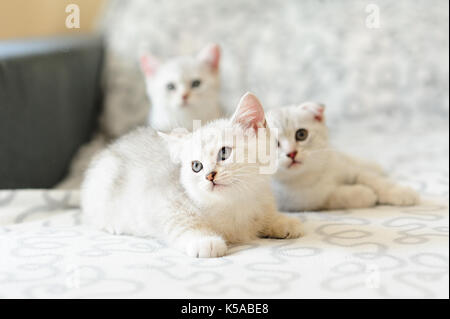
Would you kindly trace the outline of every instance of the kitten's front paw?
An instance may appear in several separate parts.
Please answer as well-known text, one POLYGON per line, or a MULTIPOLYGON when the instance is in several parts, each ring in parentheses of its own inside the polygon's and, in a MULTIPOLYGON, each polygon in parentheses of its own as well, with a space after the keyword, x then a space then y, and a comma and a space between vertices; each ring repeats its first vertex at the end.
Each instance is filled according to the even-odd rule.
POLYGON ((280 213, 279 212, 279 217, 273 222, 269 229, 267 234, 263 235, 273 238, 281 239, 296 238, 303 236, 302 228, 300 222, 297 218, 286 216, 280 213))
POLYGON ((379 196, 379 200, 378 200, 380 204, 392 205, 401 206, 410 206, 418 204, 420 201, 420 197, 418 193, 412 189, 408 187, 399 186, 395 186, 379 196))
POLYGON ((208 258, 221 257, 225 255, 227 250, 227 246, 225 241, 221 238, 217 236, 206 236, 204 237, 200 237, 193 240, 186 244, 186 252, 188 256, 200 258, 208 258))

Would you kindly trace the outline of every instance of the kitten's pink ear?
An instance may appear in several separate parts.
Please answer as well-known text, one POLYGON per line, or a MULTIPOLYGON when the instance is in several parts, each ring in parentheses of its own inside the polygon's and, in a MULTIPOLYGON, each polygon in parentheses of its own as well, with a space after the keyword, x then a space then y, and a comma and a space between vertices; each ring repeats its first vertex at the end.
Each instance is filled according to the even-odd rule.
POLYGON ((221 53, 220 50, 220 46, 217 44, 209 44, 200 51, 197 57, 202 62, 207 64, 213 71, 217 71, 219 67, 221 53))
POLYGON ((325 105, 320 103, 311 102, 307 102, 300 105, 301 108, 310 112, 311 112, 314 117, 315 120, 319 122, 324 122, 324 117, 325 105))
POLYGON ((253 128, 256 132, 259 128, 263 128, 267 127, 265 119, 264 110, 259 100, 253 93, 247 92, 241 99, 235 112, 232 118, 232 123, 240 125, 246 129, 253 128))
POLYGON ((155 57, 150 54, 143 54, 140 56, 140 60, 141 68, 146 77, 151 77, 155 73, 158 68, 160 64, 160 61, 155 57))

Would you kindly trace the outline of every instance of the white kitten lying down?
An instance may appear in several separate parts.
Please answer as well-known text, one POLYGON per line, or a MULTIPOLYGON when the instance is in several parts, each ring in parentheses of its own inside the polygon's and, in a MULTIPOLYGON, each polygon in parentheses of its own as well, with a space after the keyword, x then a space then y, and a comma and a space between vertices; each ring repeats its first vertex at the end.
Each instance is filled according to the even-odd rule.
POLYGON ((221 117, 222 113, 219 100, 219 75, 220 47, 215 44, 210 44, 200 51, 197 56, 182 56, 171 59, 163 63, 150 54, 141 55, 141 67, 145 76, 147 92, 152 104, 149 115, 149 124, 158 131, 169 131, 174 128, 183 127, 192 130, 193 120, 200 120, 204 123, 221 117))
POLYGON ((379 204, 400 205, 413 205, 419 202, 419 195, 410 188, 400 186, 393 183, 383 176, 382 170, 375 164, 355 159, 331 149, 328 142, 327 129, 324 119, 324 105, 309 102, 298 106, 292 106, 272 110, 266 115, 270 126, 278 128, 279 159, 277 172, 274 176, 272 184, 279 209, 283 211, 291 211, 358 208, 369 207, 379 204))
POLYGON ((271 135, 256 130, 265 125, 264 111, 257 98, 251 94, 246 94, 241 100, 232 120, 224 119, 215 121, 190 133, 175 135, 158 134, 150 128, 139 129, 121 138, 97 156, 88 170, 82 189, 81 198, 85 219, 88 223, 114 234, 127 234, 139 236, 151 236, 162 238, 192 257, 217 257, 226 254, 227 243, 244 242, 258 237, 295 238, 301 235, 299 220, 279 213, 270 189, 270 175, 260 173, 261 162, 251 163, 245 155, 245 161, 237 161, 235 157, 237 140, 243 142, 244 154, 250 154, 251 148, 255 149, 256 145, 247 140, 261 137, 266 144, 270 142, 271 135), (227 129, 231 129, 233 136, 222 137, 227 129))

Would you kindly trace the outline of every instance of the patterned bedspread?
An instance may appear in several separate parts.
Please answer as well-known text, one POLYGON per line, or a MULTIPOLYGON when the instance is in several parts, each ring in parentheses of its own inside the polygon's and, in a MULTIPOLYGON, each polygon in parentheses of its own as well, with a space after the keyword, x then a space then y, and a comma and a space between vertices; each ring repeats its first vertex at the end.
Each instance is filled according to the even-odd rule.
POLYGON ((78 191, 34 190, 0 190, 0 297, 63 298, 117 297, 134 298, 215 298, 263 297, 270 298, 311 298, 315 297, 346 298, 449 297, 448 180, 448 132, 441 131, 422 136, 390 136, 388 144, 386 136, 373 134, 371 139, 349 132, 336 139, 336 144, 353 153, 377 159, 385 165, 394 178, 419 190, 425 196, 421 206, 403 208, 382 206, 371 209, 295 214, 304 221, 305 237, 297 240, 279 240, 263 239, 244 245, 233 246, 226 257, 215 259, 197 259, 189 258, 154 239, 111 235, 92 229, 80 223, 79 195, 78 191))

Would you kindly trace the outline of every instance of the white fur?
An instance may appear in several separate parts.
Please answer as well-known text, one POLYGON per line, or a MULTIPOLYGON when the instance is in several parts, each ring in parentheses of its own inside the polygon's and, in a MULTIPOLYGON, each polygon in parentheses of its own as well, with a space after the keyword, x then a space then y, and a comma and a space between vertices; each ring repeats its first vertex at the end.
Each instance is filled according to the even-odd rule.
MULTIPOLYGON (((244 115, 231 120, 223 119, 214 121, 192 133, 178 134, 158 134, 151 128, 141 128, 121 138, 96 157, 89 169, 82 187, 82 196, 81 201, 85 219, 90 224, 114 234, 129 234, 139 236, 152 236, 164 239, 190 256, 199 257, 214 257, 223 256, 226 252, 228 243, 244 242, 258 237, 295 238, 301 235, 299 220, 277 212, 270 186, 270 175, 259 174, 260 163, 237 162, 233 155, 223 161, 218 161, 217 154, 223 146, 235 147, 234 140, 223 136, 224 131, 230 128, 236 137, 243 139, 253 137, 257 134, 253 127, 260 125, 262 109, 260 105, 256 105, 259 110, 253 115, 244 115), (193 160, 201 161, 203 169, 196 174, 192 169, 193 160), (216 171, 215 185, 205 178, 212 170, 216 171), (254 117, 252 125, 247 127, 241 124, 252 122, 248 117, 254 117)), ((241 101, 239 108, 244 108, 249 104, 254 105, 257 98, 248 93, 241 101)), ((244 144, 246 150, 252 147, 253 143, 244 144)))
POLYGON ((279 129, 279 146, 278 169, 273 179, 272 185, 277 201, 279 209, 285 211, 295 211, 329 209, 343 209, 369 207, 377 204, 402 205, 413 205, 419 202, 419 195, 412 189, 394 184, 385 177, 378 165, 365 161, 353 158, 332 149, 328 142, 328 134, 323 115, 324 107, 316 103, 309 102, 298 106, 292 106, 271 110, 266 117, 270 125, 279 129), (307 129, 309 133, 306 141, 296 141, 295 132, 301 128, 307 129), (293 151, 298 152, 294 160, 300 163, 289 166, 294 162, 286 155, 293 151))
MULTIPOLYGON (((219 101, 219 72, 220 48, 214 44, 210 44, 200 51, 196 57, 184 56, 171 59, 165 63, 161 63, 153 56, 145 54, 141 57, 141 65, 145 78, 147 92, 152 104, 149 114, 148 123, 157 130, 164 131, 169 131, 174 128, 182 127, 192 130, 193 120, 201 120, 203 124, 207 122, 222 117, 222 112, 219 101), (190 87, 193 80, 201 80, 201 85, 196 88, 190 87), (176 90, 168 91, 166 86, 170 81, 176 86, 176 90), (189 97, 185 104, 182 95, 188 93, 189 97)), ((80 187, 84 173, 93 156, 103 149, 112 136, 117 137, 114 132, 98 132, 91 141, 80 148, 72 160, 68 175, 54 187, 62 189, 75 189, 80 187)), ((113 122, 122 127, 123 114, 121 109, 107 109, 100 120, 104 121, 111 117, 108 128, 111 129, 113 122)), ((136 116, 140 119, 140 111, 136 116)), ((136 117, 128 113, 128 117, 136 117)))
POLYGON ((75 155, 72 160, 69 168, 69 172, 65 178, 59 183, 54 187, 60 189, 79 189, 81 185, 83 178, 84 174, 90 163, 90 162, 95 155, 105 148, 108 142, 104 134, 96 133, 90 142, 85 144, 81 146, 75 155))
POLYGON ((218 68, 220 53, 218 45, 208 45, 196 57, 184 56, 171 59, 165 63, 161 63, 155 58, 149 55, 145 55, 141 58, 141 62, 146 81, 147 92, 152 105, 150 109, 148 123, 158 131, 169 131, 174 128, 183 127, 192 130, 194 120, 201 120, 202 124, 221 117, 222 113, 219 101, 219 72, 218 68), (197 87, 192 87, 192 82, 199 79, 202 83, 197 87), (169 90, 166 86, 170 83, 175 86, 175 90, 169 90), (187 101, 182 100, 184 95, 188 96, 187 101))

